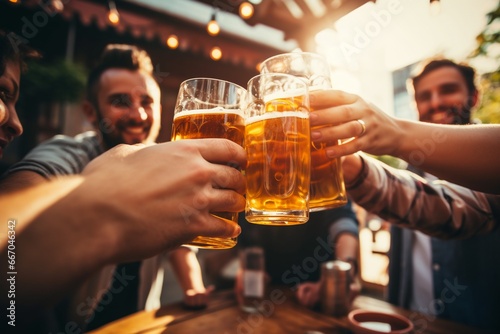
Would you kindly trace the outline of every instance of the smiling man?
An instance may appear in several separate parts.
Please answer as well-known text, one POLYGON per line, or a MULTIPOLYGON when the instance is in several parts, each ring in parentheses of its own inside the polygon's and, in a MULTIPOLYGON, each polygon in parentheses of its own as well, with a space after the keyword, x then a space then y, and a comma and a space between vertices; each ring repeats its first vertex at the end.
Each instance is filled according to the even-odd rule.
POLYGON ((413 91, 415 104, 419 114, 420 121, 441 124, 466 124, 470 123, 471 109, 477 104, 479 93, 475 84, 475 70, 468 65, 458 64, 448 59, 437 59, 428 62, 417 75, 411 79, 412 86, 408 88, 413 91))
MULTIPOLYGON (((464 240, 445 240, 392 224, 389 273, 390 281, 388 286, 387 295, 390 302, 425 314, 429 320, 436 316, 482 328, 498 329, 500 325, 498 317, 486 315, 488 309, 499 309, 498 297, 499 289, 494 285, 500 274, 498 267, 491 264, 488 254, 499 254, 500 231, 496 229, 490 234, 474 236, 464 240)), ((429 123, 466 125, 471 123, 471 112, 478 102, 479 93, 475 83, 475 70, 470 66, 454 62, 448 59, 432 59, 421 64, 416 73, 409 81, 409 91, 413 93, 415 106, 418 112, 420 121, 429 123)), ((464 222, 480 225, 485 222, 471 214, 455 214, 454 219, 456 224, 464 222)), ((428 210, 439 216, 437 206, 428 205, 420 207, 418 201, 409 197, 414 210, 428 210)), ((423 177, 429 182, 435 181, 435 177, 410 165, 409 170, 423 177)), ((396 200, 388 211, 395 212, 398 206, 396 200)), ((453 200, 447 196, 447 200, 452 207, 453 200)))
MULTIPOLYGON (((96 67, 90 72, 87 83, 87 93, 83 106, 83 112, 95 130, 82 133, 74 137, 59 135, 41 144, 34 149, 21 161, 14 165, 0 183, 1 192, 5 192, 35 185, 59 176, 80 174, 91 161, 106 151, 120 144, 154 144, 159 134, 161 119, 160 89, 153 76, 153 67, 149 55, 143 50, 131 45, 113 44, 106 47, 96 67)), ((68 299, 69 307, 67 313, 61 317, 75 321, 85 330, 90 330, 139 310, 159 307, 162 284, 162 277, 158 272, 164 256, 168 256, 184 291, 186 304, 193 306, 203 306, 210 290, 205 288, 201 277, 200 268, 194 253, 188 248, 182 247, 173 251, 138 262, 129 263, 106 267, 96 273, 74 291, 73 296, 68 299), (189 274, 194 272, 200 275, 189 274)), ((11 132, 22 130, 12 127, 11 132)))
POLYGON ((2 182, 2 191, 6 191, 43 182, 55 176, 79 174, 88 163, 102 153, 119 144, 147 144, 154 143, 159 133, 161 120, 160 89, 152 74, 153 68, 149 55, 135 46, 114 44, 106 46, 98 65, 89 74, 87 85, 87 95, 83 105, 83 111, 89 121, 94 127, 96 131, 89 131, 73 137, 59 135, 43 143, 30 152, 22 161, 14 165, 8 172, 7 177, 2 182))
POLYGON ((99 132, 102 138, 102 146, 106 149, 122 143, 130 144, 145 143, 154 143, 159 133, 161 116, 160 90, 152 75, 153 68, 148 55, 142 50, 127 46, 109 45, 104 54, 103 61, 92 72, 89 76, 87 87, 87 99, 83 104, 84 112, 88 119, 99 132))

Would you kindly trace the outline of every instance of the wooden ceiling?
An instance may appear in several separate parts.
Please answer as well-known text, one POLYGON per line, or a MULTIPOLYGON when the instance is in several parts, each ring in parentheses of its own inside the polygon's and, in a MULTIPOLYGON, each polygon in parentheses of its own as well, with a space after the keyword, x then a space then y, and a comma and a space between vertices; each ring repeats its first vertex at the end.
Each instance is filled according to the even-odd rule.
MULTIPOLYGON (((362 5, 371 0, 262 0, 259 5, 254 5, 255 11, 254 16, 247 20, 248 25, 262 24, 284 31, 286 39, 295 39, 303 49, 308 50, 309 46, 307 44, 316 33, 328 27, 331 27, 336 20, 362 5)), ((239 5, 245 0, 194 0, 218 9, 238 15, 239 5)))

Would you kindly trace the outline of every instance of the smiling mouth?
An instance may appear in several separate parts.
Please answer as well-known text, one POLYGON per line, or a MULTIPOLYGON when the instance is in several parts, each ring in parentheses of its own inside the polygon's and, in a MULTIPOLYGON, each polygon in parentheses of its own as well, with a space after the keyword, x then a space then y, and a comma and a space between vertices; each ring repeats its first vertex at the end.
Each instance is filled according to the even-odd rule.
POLYGON ((138 127, 130 128, 130 127, 125 129, 125 132, 137 134, 143 133, 144 132, 144 128, 141 126, 142 127, 138 127))
POLYGON ((145 127, 139 126, 141 127, 126 127, 123 132, 126 133, 136 135, 144 134, 146 132, 144 128, 145 127))
POLYGON ((424 121, 435 123, 446 124, 453 122, 454 118, 454 114, 452 111, 446 110, 448 111, 435 111, 429 114, 428 115, 428 116, 424 118, 424 121))

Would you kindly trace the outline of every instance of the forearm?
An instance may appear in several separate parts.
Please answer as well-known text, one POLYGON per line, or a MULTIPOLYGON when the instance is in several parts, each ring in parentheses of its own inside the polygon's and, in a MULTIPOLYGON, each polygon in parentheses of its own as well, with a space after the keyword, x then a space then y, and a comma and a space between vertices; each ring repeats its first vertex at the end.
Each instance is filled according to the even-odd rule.
POLYGON ((443 238, 462 238, 491 231, 496 225, 488 199, 495 197, 471 191, 465 188, 441 181, 429 182, 407 171, 394 169, 374 159, 363 156, 364 166, 357 180, 352 183, 346 185, 352 199, 367 210, 392 223, 405 227, 419 230, 430 235, 443 238))
POLYGON ((0 194, 5 193, 9 193, 24 189, 47 182, 49 180, 44 177, 34 172, 28 171, 20 171, 15 173, 11 174, 4 178, 0 180, 0 194))
MULTIPOLYGON (((82 182, 82 177, 71 177, 0 197, 1 220, 7 227, 7 222, 15 220, 15 265, 12 271, 16 272, 16 302, 20 307, 33 308, 49 306, 87 275, 104 264, 109 256, 109 249, 113 248, 112 238, 103 233, 101 220, 92 213, 97 211, 94 206, 88 205, 85 211, 75 209, 79 206, 89 204, 75 191, 82 182)), ((6 238, 1 239, 1 263, 7 263, 8 253, 6 238)), ((6 287, 6 271, 2 271, 1 283, 4 292, 6 287)), ((2 293, 2 303, 6 301, 6 294, 2 293)))
POLYGON ((180 247, 174 250, 169 253, 169 259, 178 281, 184 292, 193 289, 196 291, 201 291, 205 289, 202 276, 200 265, 195 253, 187 247, 180 247))
POLYGON ((500 151, 500 125, 481 126, 467 125, 449 125, 445 126, 419 122, 403 121, 399 120, 399 124, 404 129, 405 137, 400 141, 395 154, 409 163, 443 179, 453 182, 478 191, 500 194, 500 175, 499 171, 500 165, 500 155, 495 153, 500 151))

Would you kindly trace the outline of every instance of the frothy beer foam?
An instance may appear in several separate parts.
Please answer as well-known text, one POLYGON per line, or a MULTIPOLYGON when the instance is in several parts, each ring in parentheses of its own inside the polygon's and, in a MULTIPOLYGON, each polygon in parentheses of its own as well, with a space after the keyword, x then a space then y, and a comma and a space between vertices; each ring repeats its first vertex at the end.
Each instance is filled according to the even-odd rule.
POLYGON ((286 99, 288 99, 296 97, 303 96, 307 94, 307 90, 305 89, 298 88, 296 89, 292 89, 282 92, 277 92, 266 95, 263 99, 265 104, 273 100, 286 99))
POLYGON ((217 108, 209 109, 203 109, 187 110, 175 113, 173 118, 174 120, 179 117, 183 117, 191 115, 197 115, 204 114, 202 115, 213 114, 232 114, 237 115, 243 118, 244 118, 244 114, 242 110, 238 109, 226 109, 222 107, 215 107, 217 108))
POLYGON ((251 124, 257 122, 257 121, 268 120, 272 119, 279 118, 293 117, 306 119, 309 118, 309 114, 306 112, 298 112, 286 111, 284 112, 268 112, 262 115, 255 116, 249 117, 245 120, 245 125, 251 124))

